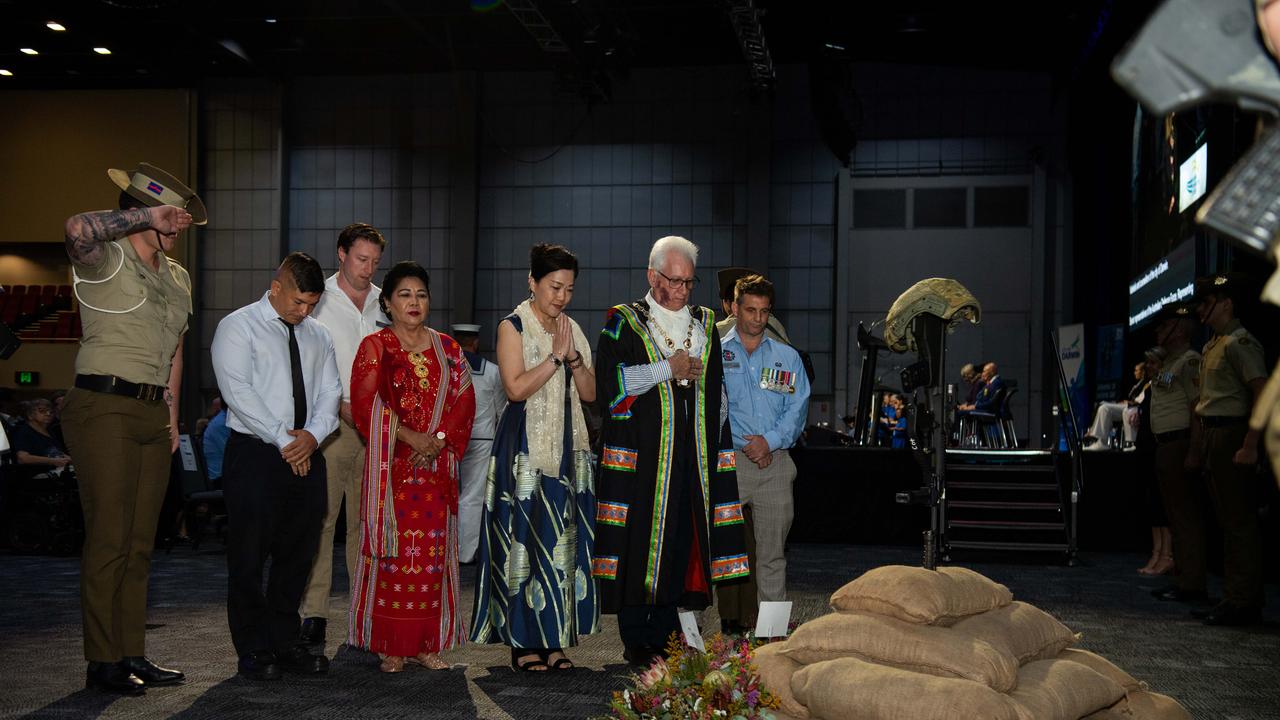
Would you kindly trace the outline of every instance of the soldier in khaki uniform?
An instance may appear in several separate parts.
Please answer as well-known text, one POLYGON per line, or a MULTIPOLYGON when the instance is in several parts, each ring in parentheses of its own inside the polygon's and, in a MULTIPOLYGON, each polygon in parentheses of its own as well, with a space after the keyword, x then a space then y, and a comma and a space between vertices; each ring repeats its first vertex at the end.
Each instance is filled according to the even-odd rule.
POLYGON ((1203 429, 1203 451, 1208 473, 1208 487, 1224 534, 1225 591, 1223 601, 1211 609, 1191 611, 1210 625, 1244 625, 1258 622, 1263 599, 1261 549, 1254 489, 1259 431, 1250 428, 1247 421, 1267 379, 1262 347, 1235 317, 1236 303, 1245 295, 1243 278, 1231 272, 1196 280, 1199 319, 1213 330, 1215 336, 1205 345, 1200 398, 1195 410, 1203 429))
POLYGON ((1202 356, 1189 346, 1194 321, 1194 305, 1190 303, 1174 303, 1165 306, 1156 320, 1156 337, 1158 345, 1168 353, 1160 372, 1151 383, 1150 425, 1156 439, 1156 474, 1173 538, 1172 554, 1177 572, 1173 585, 1152 592, 1159 600, 1207 603, 1205 545, 1203 512, 1196 498, 1196 489, 1199 483, 1201 430, 1194 413, 1200 394, 1202 356))
POLYGON ((134 172, 108 170, 109 177, 121 188, 118 211, 84 212, 66 221, 66 249, 73 266, 73 288, 80 305, 84 333, 76 361, 75 387, 67 394, 62 416, 64 436, 76 462, 86 533, 81 566, 81 595, 88 688, 129 695, 142 694, 148 686, 182 683, 184 673, 155 666, 144 654, 147 582, 158 518, 168 483, 171 457, 178 444, 177 400, 182 368, 182 340, 192 308, 190 275, 167 255, 183 228, 207 221, 202 201, 178 179, 144 162, 134 172))

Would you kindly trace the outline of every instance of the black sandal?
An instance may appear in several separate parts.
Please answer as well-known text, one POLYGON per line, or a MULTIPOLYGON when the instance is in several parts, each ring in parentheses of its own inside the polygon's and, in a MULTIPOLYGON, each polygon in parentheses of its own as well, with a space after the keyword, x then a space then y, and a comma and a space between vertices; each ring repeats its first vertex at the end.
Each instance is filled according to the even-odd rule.
POLYGON ((545 660, 545 656, 542 653, 535 650, 523 650, 512 648, 511 668, 516 671, 523 672, 544 672, 550 669, 545 660), (521 664, 520 660, 527 660, 521 664))
POLYGON ((549 649, 544 657, 550 668, 558 671, 575 669, 576 665, 564 654, 562 649, 549 649), (550 655, 558 652, 562 656, 553 662, 550 661, 550 655))

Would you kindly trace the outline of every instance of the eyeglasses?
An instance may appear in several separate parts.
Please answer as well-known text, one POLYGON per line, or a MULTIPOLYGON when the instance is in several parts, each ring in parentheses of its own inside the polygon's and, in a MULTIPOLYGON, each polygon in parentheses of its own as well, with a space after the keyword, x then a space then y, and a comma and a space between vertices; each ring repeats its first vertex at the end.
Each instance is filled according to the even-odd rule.
POLYGON ((666 280, 667 287, 672 290, 680 289, 682 286, 691 292, 699 282, 699 278, 695 275, 692 279, 683 279, 673 278, 658 270, 654 270, 666 280))

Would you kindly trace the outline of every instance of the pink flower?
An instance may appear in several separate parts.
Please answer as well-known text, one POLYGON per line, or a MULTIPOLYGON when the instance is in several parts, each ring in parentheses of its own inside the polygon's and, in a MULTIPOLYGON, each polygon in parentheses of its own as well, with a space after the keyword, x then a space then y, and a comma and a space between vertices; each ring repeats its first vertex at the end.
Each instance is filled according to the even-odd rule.
POLYGON ((663 658, 656 659, 651 667, 639 675, 637 679, 637 687, 643 689, 655 688, 664 686, 670 682, 670 669, 663 658))

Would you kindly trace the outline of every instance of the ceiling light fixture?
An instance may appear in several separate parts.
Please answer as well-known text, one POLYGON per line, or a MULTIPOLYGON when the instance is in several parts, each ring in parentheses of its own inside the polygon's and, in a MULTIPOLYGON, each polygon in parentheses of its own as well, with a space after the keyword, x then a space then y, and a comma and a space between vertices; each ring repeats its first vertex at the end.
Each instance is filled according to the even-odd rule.
POLYGON ((13 76, 13 74, 10 70, 0 68, 0 76, 13 76))
POLYGON ((274 24, 278 21, 277 20, 276 18, 267 18, 266 17, 265 22, 269 24, 274 24))
POLYGON ((58 32, 62 32, 66 31, 66 27, 59 23, 52 20, 46 23, 46 27, 54 31, 58 32))
POLYGON ((20 48, 20 52, 26 55, 33 56, 40 54, 35 49, 31 48, 20 48))
POLYGON ((102 55, 110 55, 111 51, 105 47, 94 47, 93 49, 95 53, 102 55))

